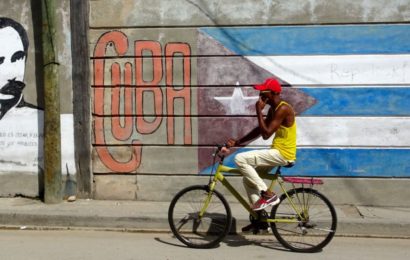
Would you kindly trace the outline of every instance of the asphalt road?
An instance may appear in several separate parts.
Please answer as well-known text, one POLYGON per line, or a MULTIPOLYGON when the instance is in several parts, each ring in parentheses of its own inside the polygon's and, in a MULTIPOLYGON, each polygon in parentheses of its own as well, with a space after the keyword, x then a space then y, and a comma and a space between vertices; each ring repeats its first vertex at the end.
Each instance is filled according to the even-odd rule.
POLYGON ((168 233, 134 233, 103 231, 68 230, 0 230, 0 260, 14 260, 59 259, 63 260, 70 259, 85 259, 89 260, 98 259, 114 259, 118 260, 127 259, 139 259, 143 260, 156 259, 196 259, 230 259, 302 259, 306 260, 313 259, 358 259, 362 260, 369 259, 373 260, 382 259, 410 259, 410 239, 355 238, 347 237, 336 237, 322 252, 311 254, 303 254, 290 252, 286 250, 277 242, 273 236, 229 236, 218 248, 198 250, 185 247, 168 233))

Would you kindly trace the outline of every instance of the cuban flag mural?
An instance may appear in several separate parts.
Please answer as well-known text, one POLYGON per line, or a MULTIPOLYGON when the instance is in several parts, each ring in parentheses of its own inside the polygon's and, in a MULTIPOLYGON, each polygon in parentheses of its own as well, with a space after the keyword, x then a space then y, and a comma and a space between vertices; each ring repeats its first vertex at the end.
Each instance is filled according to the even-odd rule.
MULTIPOLYGON (((257 125, 254 106, 259 94, 251 88, 253 84, 262 82, 269 77, 275 77, 284 85, 282 98, 291 103, 297 112, 298 138, 297 164, 292 168, 283 170, 286 175, 352 177, 410 177, 410 25, 388 25, 376 24, 368 25, 277 26, 269 27, 200 28, 198 32, 198 111, 201 117, 198 121, 198 140, 200 144, 209 144, 226 141, 230 137, 239 138, 257 125)), ((238 152, 269 147, 272 140, 259 139, 235 151, 226 160, 227 165, 234 166, 233 158, 238 152)), ((201 150, 199 154, 199 166, 203 175, 209 173, 212 163, 209 159, 209 151, 201 150)))

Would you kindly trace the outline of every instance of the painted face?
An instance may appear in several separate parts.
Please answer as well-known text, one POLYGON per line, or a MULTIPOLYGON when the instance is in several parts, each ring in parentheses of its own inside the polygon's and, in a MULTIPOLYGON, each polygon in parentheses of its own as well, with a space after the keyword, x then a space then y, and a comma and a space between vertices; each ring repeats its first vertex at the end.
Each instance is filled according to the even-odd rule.
POLYGON ((0 28, 0 100, 4 100, 11 99, 16 97, 15 95, 11 95, 7 93, 2 93, 3 88, 12 81, 20 82, 22 83, 24 78, 25 68, 26 53, 24 51, 24 47, 21 39, 18 33, 14 28, 10 27, 0 28))

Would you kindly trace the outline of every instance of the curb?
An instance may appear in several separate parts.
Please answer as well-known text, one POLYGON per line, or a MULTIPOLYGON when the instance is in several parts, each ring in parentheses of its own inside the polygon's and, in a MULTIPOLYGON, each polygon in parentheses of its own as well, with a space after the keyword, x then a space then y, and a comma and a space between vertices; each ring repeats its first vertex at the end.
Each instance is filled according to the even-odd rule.
MULTIPOLYGON (((16 229, 39 230, 91 230, 112 231, 135 232, 159 232, 164 233, 171 232, 169 227, 167 218, 131 217, 110 217, 98 216, 54 215, 24 214, 17 214, 13 213, 5 214, 0 214, 0 229, 16 229)), ((385 223, 362 220, 360 221, 339 221, 336 233, 336 236, 349 237, 370 237, 393 238, 410 238, 410 223, 385 223)), ((234 229, 239 235, 241 227, 248 224, 248 219, 238 219, 234 218, 233 223, 234 229)))
MULTIPOLYGON (((168 212, 169 202, 135 201, 110 201, 78 200, 74 202, 64 202, 60 204, 48 205, 38 201, 19 198, 11 198, 7 199, 0 199, 0 228, 5 229, 73 229, 104 230, 138 232, 170 232, 168 221, 168 212)), ((387 207, 383 208, 345 205, 336 206, 338 218, 338 224, 335 236, 364 237, 405 238, 410 238, 410 208, 393 208, 387 207)), ((230 203, 233 219, 233 230, 240 234, 241 227, 246 226, 249 222, 248 213, 238 204, 230 203)))

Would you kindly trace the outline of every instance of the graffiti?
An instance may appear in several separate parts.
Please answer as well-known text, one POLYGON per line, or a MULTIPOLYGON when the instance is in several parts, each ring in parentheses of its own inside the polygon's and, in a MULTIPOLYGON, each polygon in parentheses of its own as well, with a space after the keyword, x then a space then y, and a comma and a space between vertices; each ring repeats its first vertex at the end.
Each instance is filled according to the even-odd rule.
MULTIPOLYGON (((409 60, 410 25, 400 25, 378 24, 380 25, 357 25, 299 26, 239 28, 206 27, 200 29, 200 42, 204 47, 198 46, 199 51, 208 54, 222 44, 225 48, 224 52, 218 51, 220 57, 212 59, 213 67, 204 59, 198 71, 207 71, 206 75, 198 77, 199 85, 220 85, 228 80, 211 77, 217 73, 230 76, 228 84, 232 84, 236 80, 243 84, 247 82, 262 82, 261 79, 250 79, 255 74, 279 78, 287 87, 283 89, 282 97, 291 103, 297 112, 298 138, 298 164, 282 173, 310 176, 399 177, 409 177, 408 158, 410 154, 410 127, 408 99, 410 95, 409 78, 405 75, 410 75, 409 60), (243 57, 232 62, 221 54, 228 56, 238 55, 243 57), (247 71, 251 71, 253 75, 246 75, 247 71), (224 74, 220 69, 225 68, 224 74), (211 48, 211 41, 215 42, 211 48)), ((245 113, 230 105, 232 99, 240 100, 245 108, 245 96, 235 89, 232 94, 222 93, 217 88, 200 93, 201 97, 210 104, 215 104, 215 100, 223 106, 223 111, 215 109, 220 104, 199 106, 200 113, 213 114, 223 113, 230 114, 245 113)), ((217 136, 225 136, 222 131, 216 134, 206 129, 207 122, 198 122, 198 139, 202 142, 209 142, 217 136)), ((268 145, 268 141, 257 139, 238 150, 237 153, 268 145)), ((246 126, 246 118, 232 117, 229 120, 235 120, 237 125, 246 126)), ((233 167, 235 153, 225 158, 224 163, 233 167)), ((208 174, 212 168, 210 163, 203 165, 203 173, 208 174)), ((199 163, 205 161, 206 153, 199 153, 199 163)), ((235 129, 229 129, 233 136, 243 136, 235 129)), ((217 125, 228 120, 222 121, 212 118, 212 124, 217 125)))
MULTIPOLYGON (((9 18, 1 17, 0 20, 0 149, 1 167, 0 174, 13 172, 36 173, 44 167, 43 149, 44 143, 44 113, 42 109, 25 101, 23 91, 25 89, 27 80, 25 80, 27 56, 29 47, 29 41, 27 33, 24 27, 19 23, 9 18)), ((73 128, 73 118, 71 114, 61 116, 61 127, 63 140, 62 155, 62 172, 70 171, 75 174, 73 128)))
POLYGON ((28 37, 25 29, 21 24, 9 18, 1 17, 0 20, 0 156, 2 159, 1 168, 1 172, 5 172, 32 171, 37 172, 38 168, 42 163, 42 157, 38 151, 39 143, 42 143, 43 134, 39 132, 38 113, 43 111, 37 109, 34 105, 25 102, 23 95, 23 90, 27 84, 24 83, 25 69, 29 43, 28 37))
POLYGON ((181 99, 184 103, 183 113, 184 117, 183 144, 192 144, 191 107, 191 49, 187 43, 168 43, 163 46, 158 41, 136 40, 133 46, 133 62, 129 60, 128 52, 130 47, 127 35, 119 31, 110 31, 102 35, 97 42, 94 52, 94 127, 95 149, 101 162, 110 170, 116 172, 133 172, 141 166, 143 142, 140 137, 152 135, 165 123, 166 128, 166 138, 165 143, 169 145, 175 144, 176 127, 175 118, 175 102, 181 99), (131 147, 132 151, 128 153, 128 159, 116 155, 109 147, 111 141, 116 142, 125 142, 125 147, 131 147), (182 86, 176 86, 175 59, 182 60, 183 73, 182 78, 182 86), (152 72, 150 80, 143 77, 147 71, 152 72), (145 111, 147 107, 151 107, 152 114, 145 111), (151 65, 146 65, 146 59, 151 59, 151 65), (165 78, 165 87, 161 89, 165 78), (121 62, 115 61, 122 57, 121 62), (114 56, 109 55, 114 52, 114 56))
POLYGON ((11 19, 2 17, 0 20, 0 97, 0 120, 3 119, 7 112, 13 108, 34 107, 33 105, 29 104, 24 101, 22 92, 25 86, 24 80, 26 58, 29 43, 26 31, 19 23, 11 19))
MULTIPOLYGON (((190 35, 180 34, 189 43, 175 42, 175 36, 167 30, 158 30, 161 41, 149 40, 153 34, 137 29, 124 29, 126 33, 117 30, 105 32, 96 39, 93 58, 93 122, 94 154, 93 169, 95 173, 127 173, 168 174, 206 172, 210 167, 210 147, 215 143, 222 143, 230 136, 241 136, 253 128, 255 124, 252 97, 258 94, 250 86, 269 77, 277 77, 284 86, 283 99, 292 104, 298 115, 298 156, 304 167, 296 166, 288 171, 308 176, 315 174, 323 176, 386 176, 379 170, 387 167, 399 148, 403 154, 409 155, 408 120, 409 110, 406 101, 409 94, 408 79, 403 75, 408 75, 408 41, 403 40, 410 27, 391 25, 364 25, 360 26, 296 26, 252 28, 199 28, 190 35), (196 75, 195 89, 191 87, 192 70, 196 75), (385 36, 393 37, 398 44, 391 45, 385 36), (378 154, 370 157, 363 153, 363 149, 378 154), (175 160, 180 160, 185 164, 175 169, 175 160), (362 163, 373 161, 380 167, 374 170, 372 164, 362 163), (339 38, 338 33, 348 32, 347 37, 339 38), (191 68, 193 59, 196 67, 191 68), (191 44, 195 46, 191 54, 191 44)), ((264 140, 258 139, 242 148, 253 149, 270 144, 264 140)), ((403 176, 408 176, 403 167, 397 171, 403 176)), ((230 164, 230 157, 226 157, 226 163, 230 164)))

